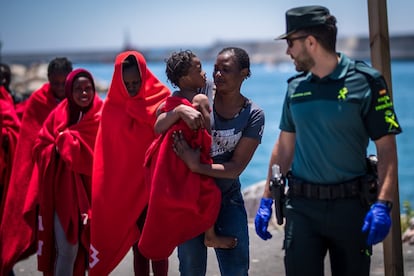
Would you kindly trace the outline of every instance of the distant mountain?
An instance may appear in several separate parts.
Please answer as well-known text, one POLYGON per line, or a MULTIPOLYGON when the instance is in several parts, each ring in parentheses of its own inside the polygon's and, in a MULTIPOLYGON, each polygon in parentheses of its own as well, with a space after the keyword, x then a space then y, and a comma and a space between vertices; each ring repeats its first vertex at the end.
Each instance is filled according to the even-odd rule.
MULTIPOLYGON (((193 51, 204 61, 210 61, 214 60, 217 54, 222 48, 230 46, 235 46, 243 48, 249 53, 252 63, 275 63, 289 60, 290 58, 285 54, 286 50, 286 43, 283 41, 265 40, 267 41, 218 41, 212 45, 204 47, 190 48, 193 51)), ((34 53, 5 54, 1 57, 1 61, 10 64, 18 64, 29 65, 35 63, 47 63, 54 58, 58 56, 65 56, 75 63, 97 62, 101 63, 106 62, 110 63, 114 62, 116 55, 124 49, 115 50, 96 50, 74 51, 65 51, 45 53, 34 53)), ((369 37, 345 37, 337 40, 337 50, 343 52, 353 58, 358 59, 370 60, 369 37)), ((391 59, 396 60, 409 60, 414 59, 414 34, 408 35, 400 35, 390 37, 390 51, 391 59)), ((157 48, 136 48, 146 57, 147 61, 162 61, 169 56, 171 52, 183 49, 187 49, 187 47, 161 47, 157 48)))

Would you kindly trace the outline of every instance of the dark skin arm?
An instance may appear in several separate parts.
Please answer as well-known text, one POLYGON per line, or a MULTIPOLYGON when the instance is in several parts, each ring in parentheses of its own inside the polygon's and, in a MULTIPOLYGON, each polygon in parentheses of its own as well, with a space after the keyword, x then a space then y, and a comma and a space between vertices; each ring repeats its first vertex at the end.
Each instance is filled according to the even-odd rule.
POLYGON ((242 173, 250 161, 259 144, 258 140, 251 138, 244 137, 240 139, 235 149, 233 156, 230 161, 220 164, 206 164, 200 163, 200 151, 197 149, 191 149, 183 137, 181 133, 175 133, 174 138, 174 150, 179 157, 184 161, 191 171, 197 173, 209 176, 211 177, 235 179, 242 173))
POLYGON ((189 106, 182 104, 176 107, 172 111, 162 113, 161 108, 166 104, 164 103, 160 105, 157 111, 157 118, 156 122, 154 126, 154 131, 158 134, 164 133, 168 129, 175 123, 180 119, 184 120, 187 125, 188 125, 190 129, 196 130, 205 126, 204 118, 201 112, 189 106))

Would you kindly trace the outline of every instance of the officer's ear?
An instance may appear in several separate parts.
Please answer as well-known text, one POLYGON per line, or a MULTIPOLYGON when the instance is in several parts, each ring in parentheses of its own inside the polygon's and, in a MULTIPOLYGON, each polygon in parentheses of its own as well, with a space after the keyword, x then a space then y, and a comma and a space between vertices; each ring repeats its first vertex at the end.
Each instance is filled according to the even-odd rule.
POLYGON ((313 46, 317 43, 317 39, 312 35, 309 35, 305 41, 306 44, 307 42, 309 46, 313 46))

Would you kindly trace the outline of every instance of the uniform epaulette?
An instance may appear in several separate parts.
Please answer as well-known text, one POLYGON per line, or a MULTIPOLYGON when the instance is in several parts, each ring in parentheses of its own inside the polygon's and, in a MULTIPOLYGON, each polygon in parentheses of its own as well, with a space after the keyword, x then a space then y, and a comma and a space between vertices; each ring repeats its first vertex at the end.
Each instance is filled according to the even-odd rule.
POLYGON ((366 63, 363 61, 359 60, 355 60, 355 70, 368 76, 373 78, 377 78, 381 76, 380 72, 378 71, 374 68, 370 66, 366 63))
POLYGON ((299 77, 303 77, 308 74, 306 73, 308 72, 302 72, 289 78, 287 81, 289 83, 294 79, 301 78, 299 77))
POLYGON ((372 91, 378 91, 380 90, 385 86, 388 91, 387 85, 384 78, 379 71, 365 63, 364 61, 356 60, 355 63, 355 70, 358 72, 362 73, 366 78, 369 84, 372 91))

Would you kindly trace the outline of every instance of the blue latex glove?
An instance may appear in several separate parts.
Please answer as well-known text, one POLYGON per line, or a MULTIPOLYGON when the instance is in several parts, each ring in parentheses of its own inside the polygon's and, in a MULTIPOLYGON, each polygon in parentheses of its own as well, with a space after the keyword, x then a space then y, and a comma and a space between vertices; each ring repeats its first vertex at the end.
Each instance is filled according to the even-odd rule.
POLYGON ((271 217, 273 200, 272 198, 262 198, 260 204, 260 205, 255 218, 255 229, 258 236, 264 240, 270 239, 273 236, 267 230, 268 224, 271 217))
POLYGON ((371 208, 365 217, 364 224, 362 228, 362 232, 368 232, 367 244, 372 245, 376 244, 384 240, 387 235, 389 231, 391 226, 390 209, 383 203, 378 202, 373 204, 371 208))

